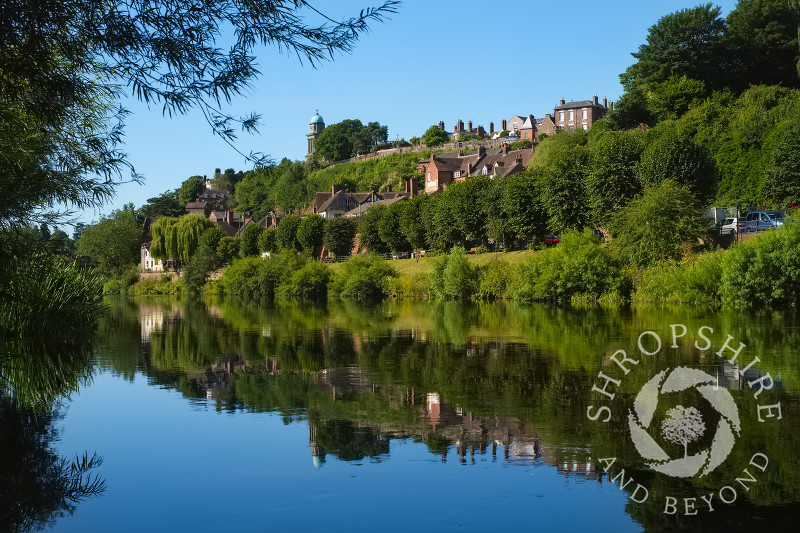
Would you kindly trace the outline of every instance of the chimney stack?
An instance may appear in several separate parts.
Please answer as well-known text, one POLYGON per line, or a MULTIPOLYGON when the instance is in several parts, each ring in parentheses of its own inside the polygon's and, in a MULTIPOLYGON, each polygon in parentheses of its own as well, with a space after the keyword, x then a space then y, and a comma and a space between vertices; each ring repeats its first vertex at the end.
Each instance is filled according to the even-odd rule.
POLYGON ((439 128, 443 130, 445 129, 445 125, 444 121, 439 121, 438 126, 439 128))
POLYGON ((565 105, 565 103, 566 103, 564 98, 562 97, 560 100, 560 105, 565 105))
POLYGON ((593 97, 593 103, 594 105, 598 105, 598 97, 599 96, 595 95, 593 97))
POLYGON ((608 104, 607 97, 604 97, 603 102, 603 107, 604 107, 608 108, 608 104))
POLYGON ((470 119, 467 124, 467 131, 470 132, 472 131, 472 123, 470 119))
POLYGON ((484 155, 486 151, 486 150, 484 146, 479 146, 478 149, 477 153, 478 157, 480 157, 484 155))
POLYGON ((505 119, 503 119, 501 123, 501 131, 503 131, 507 130, 507 120, 505 119))
POLYGON ((493 122, 490 122, 489 125, 489 133, 492 134, 494 133, 494 126, 493 122))

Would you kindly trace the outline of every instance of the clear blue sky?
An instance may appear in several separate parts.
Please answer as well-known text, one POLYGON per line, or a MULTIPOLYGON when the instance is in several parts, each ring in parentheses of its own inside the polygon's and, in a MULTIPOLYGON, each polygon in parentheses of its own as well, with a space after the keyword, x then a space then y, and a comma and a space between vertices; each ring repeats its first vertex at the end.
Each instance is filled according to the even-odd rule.
MULTIPOLYGON (((233 102, 230 111, 244 113, 254 110, 263 116, 259 135, 240 134, 237 146, 244 153, 257 150, 275 158, 305 159, 310 118, 317 109, 328 125, 347 119, 375 121, 388 126, 390 139, 418 136, 441 119, 450 131, 458 119, 486 127, 517 114, 540 117, 553 110, 559 99, 582 100, 597 95, 616 102, 622 91, 618 75, 634 62, 631 55, 646 38, 648 28, 665 14, 702 3, 697 0, 660 0, 656 2, 634 2, 627 0, 553 2, 537 0, 508 0, 502 3, 473 0, 404 0, 397 14, 384 23, 373 24, 370 32, 362 37, 351 54, 341 55, 315 69, 270 49, 257 50, 261 76, 250 91, 233 102)), ((145 177, 144 185, 126 184, 120 188, 116 199, 101 210, 85 212, 80 218, 87 223, 131 201, 138 207, 149 198, 176 187, 191 175, 212 175, 215 168, 247 170, 252 166, 220 139, 214 136, 199 112, 173 118, 163 117, 158 107, 151 109, 133 100, 125 104, 133 113, 127 120, 126 150, 137 171, 145 177)), ((366 6, 378 4, 381 0, 319 0, 314 4, 335 19, 353 15, 366 6)), ((737 0, 718 0, 725 16, 733 9, 737 0)))

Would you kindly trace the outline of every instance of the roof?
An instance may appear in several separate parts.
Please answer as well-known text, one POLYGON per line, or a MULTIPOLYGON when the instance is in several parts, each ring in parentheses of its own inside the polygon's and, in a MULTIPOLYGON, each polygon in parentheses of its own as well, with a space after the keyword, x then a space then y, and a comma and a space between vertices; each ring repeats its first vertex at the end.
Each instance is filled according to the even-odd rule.
POLYGON ((564 104, 558 106, 554 108, 554 110, 571 109, 587 107, 596 107, 603 108, 602 104, 596 104, 589 100, 582 100, 578 101, 568 102, 564 104))
POLYGON ((397 196, 390 198, 388 198, 358 206, 343 215, 346 217, 356 217, 361 215, 367 210, 374 206, 379 205, 390 205, 399 201, 405 200, 407 196, 403 195, 404 196, 397 196))
POLYGON ((187 210, 196 209, 205 209, 207 205, 207 202, 203 201, 198 201, 194 202, 191 202, 187 203, 185 207, 187 210))
POLYGON ((324 125, 324 121, 323 118, 319 115, 318 111, 311 117, 310 122, 310 124, 319 123, 323 123, 324 125))

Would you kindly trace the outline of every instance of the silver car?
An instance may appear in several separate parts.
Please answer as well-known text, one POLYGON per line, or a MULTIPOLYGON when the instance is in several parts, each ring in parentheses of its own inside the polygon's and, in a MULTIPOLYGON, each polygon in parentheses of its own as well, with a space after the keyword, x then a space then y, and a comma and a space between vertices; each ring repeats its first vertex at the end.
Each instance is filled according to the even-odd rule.
POLYGON ((768 210, 770 211, 755 211, 747 213, 745 220, 745 232, 757 232, 764 231, 770 228, 774 228, 778 229, 784 225, 785 213, 778 211, 768 210))
POLYGON ((745 226, 744 219, 734 217, 730 218, 725 218, 720 228, 720 234, 734 234, 739 233, 744 231, 745 226))

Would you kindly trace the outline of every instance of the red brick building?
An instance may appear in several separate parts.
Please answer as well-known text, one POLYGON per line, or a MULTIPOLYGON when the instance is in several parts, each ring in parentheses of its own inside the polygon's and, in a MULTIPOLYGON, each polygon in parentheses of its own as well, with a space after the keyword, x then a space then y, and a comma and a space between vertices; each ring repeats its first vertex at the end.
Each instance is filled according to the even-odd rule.
POLYGON ((559 105, 554 108, 553 118, 557 129, 562 130, 573 131, 577 129, 589 130, 593 123, 601 119, 609 109, 613 109, 613 103, 609 103, 605 97, 601 105, 598 101, 598 97, 595 95, 592 100, 573 101, 567 102, 562 98, 559 105))

